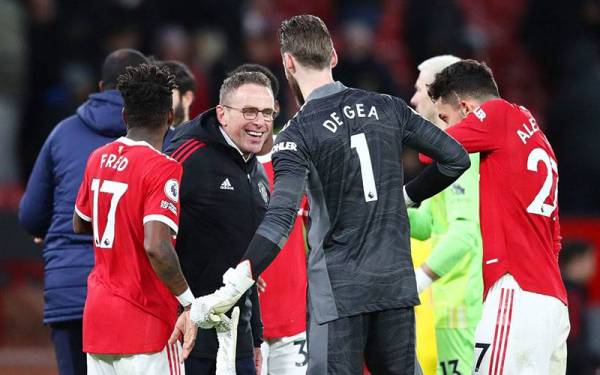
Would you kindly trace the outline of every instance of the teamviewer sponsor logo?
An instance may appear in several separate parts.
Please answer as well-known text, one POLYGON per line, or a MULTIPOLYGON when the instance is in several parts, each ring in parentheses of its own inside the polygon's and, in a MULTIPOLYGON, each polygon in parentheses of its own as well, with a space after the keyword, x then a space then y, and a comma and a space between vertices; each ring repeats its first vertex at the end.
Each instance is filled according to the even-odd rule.
POLYGON ((228 178, 226 178, 222 183, 220 186, 220 189, 223 190, 234 190, 234 188, 231 184, 228 178))

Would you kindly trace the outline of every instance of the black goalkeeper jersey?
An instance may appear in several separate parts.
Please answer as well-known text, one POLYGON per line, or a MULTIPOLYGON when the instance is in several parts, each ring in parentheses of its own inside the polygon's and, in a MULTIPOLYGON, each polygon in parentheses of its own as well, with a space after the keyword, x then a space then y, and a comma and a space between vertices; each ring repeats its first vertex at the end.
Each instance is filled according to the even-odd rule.
MULTIPOLYGON (((310 205, 308 275, 309 307, 318 324, 357 314, 419 304, 410 250, 409 224, 403 192, 403 176, 402 155, 405 144, 430 156, 438 162, 430 167, 429 174, 443 176, 442 180, 452 181, 469 167, 468 155, 457 142, 417 114, 399 98, 346 87, 336 81, 315 90, 301 109, 278 136, 273 149, 273 165, 275 173, 275 185, 266 217, 258 229, 245 258, 251 261, 255 274, 260 272, 283 245, 291 228, 302 194, 306 189, 310 205)), ((420 197, 419 190, 431 190, 434 179, 417 179, 410 190, 407 186, 410 198, 420 197)), ((443 189, 445 185, 432 190, 432 195, 443 189)))

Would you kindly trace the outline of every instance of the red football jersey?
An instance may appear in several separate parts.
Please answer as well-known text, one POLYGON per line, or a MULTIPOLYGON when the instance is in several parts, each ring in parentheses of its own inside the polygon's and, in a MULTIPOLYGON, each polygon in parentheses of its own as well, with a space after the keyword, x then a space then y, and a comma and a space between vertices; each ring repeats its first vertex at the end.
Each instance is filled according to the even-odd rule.
POLYGON ((178 302, 154 271, 144 248, 144 224, 150 221, 159 221, 170 227, 175 234, 178 228, 179 191, 182 169, 179 163, 161 153, 145 142, 139 142, 124 137, 95 150, 90 156, 76 202, 76 212, 83 219, 92 223, 94 239, 95 265, 88 278, 88 290, 83 319, 83 350, 88 353, 107 354, 128 354, 158 352, 163 350, 172 331, 177 315, 178 302))
MULTIPOLYGON (((293 336, 306 330, 306 299, 307 275, 306 252, 304 230, 304 221, 308 214, 307 210, 308 206, 307 199, 303 197, 297 217, 292 230, 285 245, 275 259, 261 275, 267 284, 266 290, 259 295, 263 325, 263 336, 267 339, 279 338, 293 336)), ((259 158, 264 167, 270 182, 270 188, 273 189, 274 174, 271 160, 268 156, 259 158)))
POLYGON ((483 272, 485 293, 503 274, 510 273, 524 290, 555 297, 567 304, 566 292, 559 272, 558 259, 561 241, 558 214, 557 192, 558 172, 556 158, 551 146, 530 112, 524 108, 501 99, 495 99, 486 102, 470 114, 461 122, 449 128, 447 132, 463 145, 468 151, 481 153, 480 172, 480 215, 483 246, 483 272))

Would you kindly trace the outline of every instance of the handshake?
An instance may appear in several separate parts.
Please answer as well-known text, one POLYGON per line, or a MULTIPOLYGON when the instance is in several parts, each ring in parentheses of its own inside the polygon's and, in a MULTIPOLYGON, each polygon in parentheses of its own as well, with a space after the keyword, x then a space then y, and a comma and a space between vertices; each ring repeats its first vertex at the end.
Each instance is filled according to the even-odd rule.
POLYGON ((224 314, 232 308, 246 291, 254 284, 251 273, 249 261, 246 261, 239 264, 235 269, 231 268, 223 275, 223 281, 224 285, 212 294, 203 296, 196 299, 192 304, 190 312, 190 320, 201 328, 206 329, 214 328, 222 322, 224 314))
POLYGON ((239 307, 235 308, 230 318, 225 315, 254 283, 251 272, 249 261, 243 261, 235 269, 231 268, 223 275, 223 286, 213 293, 195 299, 190 310, 183 313, 178 319, 168 344, 174 344, 183 334, 183 353, 181 361, 187 358, 195 343, 197 327, 204 329, 216 329, 219 346, 217 357, 217 374, 235 374, 235 360, 237 333, 237 325, 239 317, 239 307))

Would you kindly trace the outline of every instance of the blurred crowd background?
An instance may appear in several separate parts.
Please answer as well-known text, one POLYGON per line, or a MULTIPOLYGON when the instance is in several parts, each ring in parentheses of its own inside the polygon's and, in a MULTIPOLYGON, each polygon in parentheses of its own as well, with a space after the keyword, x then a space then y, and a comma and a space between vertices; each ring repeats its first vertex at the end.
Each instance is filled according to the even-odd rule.
MULTIPOLYGON (((52 128, 62 119, 70 115, 97 87, 101 62, 110 51, 126 47, 135 48, 160 60, 180 60, 191 68, 198 84, 192 117, 216 104, 219 86, 227 72, 244 62, 260 63, 270 68, 281 79, 283 114, 276 120, 278 128, 298 109, 286 88, 278 47, 276 30, 282 20, 296 14, 309 13, 321 16, 333 34, 340 61, 333 77, 347 85, 395 95, 407 100, 412 96, 418 63, 434 55, 449 54, 485 61, 493 70, 503 97, 529 108, 545 131, 557 154, 560 174, 559 201, 565 236, 587 240, 593 246, 600 246, 600 155, 600 1, 596 0, 303 0, 168 0, 0 0, 0 250, 0 369, 24 358, 37 358, 43 364, 49 354, 40 348, 49 341, 41 323, 41 278, 43 274, 40 250, 18 226, 16 212, 21 194, 40 148, 52 128), (20 345, 29 345, 26 352, 15 350, 20 345)), ((600 281, 593 269, 584 282, 582 309, 594 316, 595 302, 600 302, 600 281)), ((414 158, 407 157, 408 167, 417 168, 414 158)))

